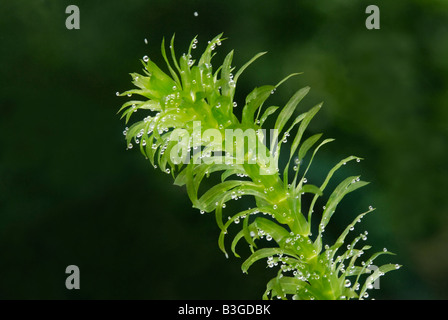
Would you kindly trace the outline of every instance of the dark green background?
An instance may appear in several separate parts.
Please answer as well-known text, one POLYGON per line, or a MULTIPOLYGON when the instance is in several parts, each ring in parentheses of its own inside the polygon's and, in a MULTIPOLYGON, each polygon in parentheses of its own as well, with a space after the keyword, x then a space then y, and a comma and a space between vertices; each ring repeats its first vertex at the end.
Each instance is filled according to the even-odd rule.
POLYGON ((331 223, 336 232, 371 204, 378 209, 357 228, 369 231, 369 241, 376 251, 386 247, 398 255, 378 261, 404 264, 403 268, 380 279, 381 289, 370 294, 377 299, 448 299, 448 242, 447 213, 448 170, 445 162, 448 154, 448 2, 441 0, 373 1, 332 0, 270 1, 253 0, 203 1, 111 1, 2 0, 0 9, 0 299, 259 299, 271 274, 260 261, 246 276, 240 272, 241 259, 224 257, 217 247, 218 229, 212 216, 202 216, 192 208, 184 189, 173 186, 171 177, 156 170, 135 150, 127 151, 122 133, 124 124, 115 113, 125 99, 116 97, 114 92, 132 88, 129 73, 142 70, 139 60, 145 53, 160 64, 160 41, 176 32, 177 53, 183 53, 193 36, 198 35, 199 47, 222 31, 227 39, 220 48, 221 55, 235 48, 234 66, 240 66, 257 52, 268 51, 267 55, 250 67, 240 79, 236 98, 240 105, 253 87, 277 82, 289 73, 304 71, 303 75, 287 82, 271 99, 283 105, 295 90, 306 85, 312 86, 311 92, 301 105, 303 111, 324 100, 324 107, 312 123, 309 132, 321 132, 337 140, 320 152, 314 167, 316 176, 322 176, 340 159, 352 154, 366 158, 363 162, 344 168, 344 174, 360 174, 372 184, 346 198, 331 223), (65 268, 73 263, 81 269, 81 290, 70 291, 65 288, 65 268), (366 30, 365 7, 376 3, 381 11, 381 30, 366 30), (81 12, 81 30, 67 30, 65 9, 68 4, 77 4, 81 12))

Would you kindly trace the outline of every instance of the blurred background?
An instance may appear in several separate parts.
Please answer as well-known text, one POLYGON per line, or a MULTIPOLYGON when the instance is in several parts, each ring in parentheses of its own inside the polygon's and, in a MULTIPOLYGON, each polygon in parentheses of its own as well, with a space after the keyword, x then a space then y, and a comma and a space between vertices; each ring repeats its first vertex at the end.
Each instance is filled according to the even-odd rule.
POLYGON ((184 189, 173 185, 171 177, 154 169, 137 150, 127 151, 122 132, 125 126, 116 113, 125 99, 114 94, 131 88, 129 72, 141 72, 140 60, 145 54, 161 65, 160 45, 162 37, 169 38, 176 32, 176 51, 181 54, 194 36, 198 34, 199 50, 213 37, 222 31, 227 39, 219 49, 215 64, 230 50, 235 49, 234 64, 237 68, 261 50, 269 52, 248 69, 239 80, 236 100, 241 107, 245 97, 255 86, 274 84, 291 72, 305 72, 281 87, 272 98, 272 104, 283 105, 298 88, 309 85, 312 91, 300 105, 303 111, 324 100, 324 106, 312 123, 308 134, 320 132, 337 140, 322 149, 313 166, 316 178, 324 175, 340 159, 353 154, 365 158, 361 163, 344 167, 342 174, 360 174, 370 185, 349 195, 342 203, 331 224, 335 233, 371 204, 378 209, 358 227, 369 231, 369 242, 377 252, 385 247, 396 254, 378 262, 403 264, 403 268, 380 279, 381 290, 372 290, 371 297, 378 299, 448 299, 448 169, 445 163, 448 153, 448 2, 443 0, 361 1, 339 0, 247 1, 177 1, 165 0, 99 1, 5 0, 0 2, 0 255, 0 299, 260 299, 271 274, 260 261, 246 275, 241 272, 241 259, 224 257, 217 245, 219 230, 212 215, 201 215, 193 209, 184 189), (81 290, 65 289, 65 268, 73 263, 81 269, 81 290), (380 30, 367 30, 365 8, 373 3, 380 8, 380 30), (67 30, 65 9, 72 3, 80 8, 80 30, 67 30))

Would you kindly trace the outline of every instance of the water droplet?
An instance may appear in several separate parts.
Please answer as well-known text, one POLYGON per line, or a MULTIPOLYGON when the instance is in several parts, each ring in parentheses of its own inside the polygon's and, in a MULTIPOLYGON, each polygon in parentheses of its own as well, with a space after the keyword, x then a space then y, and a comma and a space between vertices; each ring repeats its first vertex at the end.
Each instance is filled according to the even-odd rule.
POLYGON ((272 240, 272 236, 268 234, 267 236, 266 234, 266 239, 267 241, 271 241, 272 240))
POLYGON ((234 108, 237 107, 237 102, 233 102, 233 106, 234 108))
POLYGON ((383 252, 387 252, 387 248, 383 248, 383 252))
POLYGON ((273 205, 273 208, 274 210, 277 209, 277 205, 273 205))
POLYGON ((348 279, 346 279, 344 283, 344 286, 348 288, 349 287, 351 286, 351 281, 348 279))
POLYGON ((144 63, 145 62, 148 62, 149 60, 149 58, 146 54, 143 58, 144 63))
POLYGON ((131 143, 128 144, 128 149, 132 149, 133 148, 133 144, 131 143))
POLYGON ((200 210, 200 214, 204 214, 206 212, 204 210, 200 210))

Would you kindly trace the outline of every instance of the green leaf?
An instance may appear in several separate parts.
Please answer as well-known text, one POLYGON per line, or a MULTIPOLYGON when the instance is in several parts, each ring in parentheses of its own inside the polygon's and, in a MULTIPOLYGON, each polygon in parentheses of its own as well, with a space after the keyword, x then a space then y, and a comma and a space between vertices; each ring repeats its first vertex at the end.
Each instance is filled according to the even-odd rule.
POLYGON ((381 266, 377 269, 374 271, 372 275, 368 276, 360 292, 359 297, 363 297, 366 292, 371 284, 377 280, 378 278, 386 273, 391 271, 396 270, 401 266, 394 264, 388 264, 381 266))
POLYGON ((242 265, 242 270, 245 274, 246 273, 252 264, 261 259, 280 254, 283 255, 288 255, 297 259, 298 260, 300 260, 298 256, 291 250, 279 248, 263 248, 254 252, 250 257, 246 259, 242 265))
POLYGON ((243 108, 242 118, 242 122, 243 126, 252 126, 254 122, 255 111, 262 106, 265 101, 270 97, 272 91, 275 87, 271 85, 267 85, 260 87, 256 88, 247 96, 246 100, 246 104, 243 108))
POLYGON ((268 52, 261 52, 257 54, 251 59, 241 67, 235 75, 234 78, 235 83, 236 85, 237 81, 242 73, 243 73, 245 69, 257 59, 267 53, 268 52))
POLYGON ((368 184, 368 182, 361 181, 355 182, 360 177, 354 176, 348 178, 343 181, 338 185, 330 196, 327 202, 321 219, 320 228, 325 228, 339 203, 345 195, 355 190, 368 184))
POLYGON ((276 111, 279 107, 277 106, 271 106, 266 109, 260 119, 260 121, 259 125, 262 126, 268 117, 276 111))
POLYGON ((274 128, 278 130, 279 134, 281 132, 283 128, 286 123, 291 117, 295 109, 298 104, 305 96, 309 91, 310 89, 308 86, 297 91, 281 111, 276 121, 274 128))

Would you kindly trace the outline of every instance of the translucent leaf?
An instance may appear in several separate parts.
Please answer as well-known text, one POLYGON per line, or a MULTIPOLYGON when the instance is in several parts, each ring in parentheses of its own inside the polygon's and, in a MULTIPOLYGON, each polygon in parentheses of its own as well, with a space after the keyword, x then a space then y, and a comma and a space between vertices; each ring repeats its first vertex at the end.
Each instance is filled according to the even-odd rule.
POLYGON ((245 274, 246 273, 252 264, 261 259, 280 254, 283 255, 288 255, 300 260, 298 256, 291 250, 279 248, 263 248, 254 252, 242 265, 242 270, 245 274))

